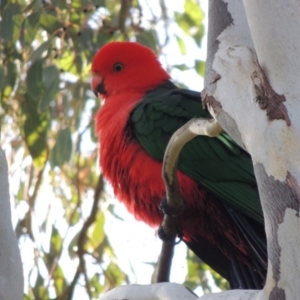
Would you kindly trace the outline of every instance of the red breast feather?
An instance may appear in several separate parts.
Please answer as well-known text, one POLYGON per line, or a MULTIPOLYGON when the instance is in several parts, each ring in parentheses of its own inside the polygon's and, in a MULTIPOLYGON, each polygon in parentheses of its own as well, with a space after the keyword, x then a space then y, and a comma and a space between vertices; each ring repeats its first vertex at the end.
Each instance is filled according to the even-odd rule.
MULTIPOLYGON (((150 157, 134 138, 129 130, 126 126, 130 113, 137 102, 139 102, 143 95, 136 93, 126 94, 126 99, 131 99, 131 101, 124 101, 124 96, 116 96, 108 98, 96 117, 96 128, 100 143, 100 164, 103 174, 111 184, 117 198, 124 203, 127 208, 137 219, 145 222, 151 226, 159 226, 162 220, 163 216, 158 207, 162 199, 165 195, 165 188, 162 176, 162 163, 150 157)), ((227 223, 219 209, 214 198, 199 187, 197 183, 182 172, 178 171, 178 175, 181 193, 187 206, 182 216, 182 223, 185 240, 190 240, 198 234, 216 244, 220 242, 215 239, 221 233, 227 235, 228 240, 233 240, 235 235, 230 229, 221 227, 227 223), (213 235, 214 228, 218 228, 216 235, 213 235)), ((241 243, 240 239, 239 241, 234 241, 237 245, 241 243)))
MULTIPOLYGON (((99 75, 104 79, 104 83, 107 93, 105 103, 96 117, 96 130, 99 137, 101 151, 100 158, 100 164, 103 174, 112 185, 116 197, 125 204, 128 209, 138 220, 142 220, 152 226, 158 226, 162 220, 162 215, 158 206, 165 194, 165 189, 161 174, 162 170, 162 163, 150 157, 135 139, 126 125, 131 112, 136 104, 141 101, 146 91, 154 88, 169 79, 169 75, 165 72, 150 49, 134 43, 122 43, 114 42, 103 47, 96 55, 92 64, 92 72, 99 75), (121 72, 116 73, 113 69, 115 62, 121 62, 124 68, 121 72)), ((187 207, 182 214, 182 224, 185 240, 195 239, 199 235, 216 245, 222 245, 224 240, 229 239, 241 252, 246 253, 244 245, 236 231, 235 227, 231 228, 230 223, 220 209, 216 199, 206 191, 200 188, 199 184, 178 170, 180 190, 187 207)))

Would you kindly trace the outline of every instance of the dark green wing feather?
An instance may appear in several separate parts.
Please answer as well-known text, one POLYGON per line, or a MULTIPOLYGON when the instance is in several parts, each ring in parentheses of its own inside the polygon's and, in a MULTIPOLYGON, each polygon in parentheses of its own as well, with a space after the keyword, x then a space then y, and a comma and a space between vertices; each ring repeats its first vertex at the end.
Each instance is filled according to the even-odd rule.
MULTIPOLYGON (((248 153, 241 149, 225 132, 216 138, 201 136, 196 137, 185 145, 180 156, 178 168, 200 183, 203 187, 207 189, 225 202, 225 204, 236 209, 250 218, 263 223, 263 218, 251 158, 248 153)), ((196 117, 209 118, 211 117, 208 111, 203 109, 198 92, 180 89, 170 82, 168 82, 147 93, 142 101, 136 106, 131 115, 129 123, 136 137, 146 151, 153 157, 158 160, 162 161, 167 144, 170 138, 175 131, 191 119, 196 117)))

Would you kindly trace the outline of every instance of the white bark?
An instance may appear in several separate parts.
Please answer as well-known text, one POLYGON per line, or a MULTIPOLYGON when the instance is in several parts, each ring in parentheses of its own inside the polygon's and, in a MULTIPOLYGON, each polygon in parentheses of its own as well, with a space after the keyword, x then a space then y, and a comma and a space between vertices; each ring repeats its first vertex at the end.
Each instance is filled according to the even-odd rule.
POLYGON ((21 259, 16 237, 12 227, 11 218, 11 211, 9 197, 8 169, 5 155, 2 149, 0 147, 0 300, 19 300, 23 299, 23 273, 21 259))
POLYGON ((219 79, 206 90, 206 94, 214 98, 221 105, 214 104, 211 110, 221 125, 248 150, 252 157, 259 188, 261 200, 264 212, 268 245, 269 266, 265 290, 257 295, 258 299, 299 299, 300 287, 298 281, 300 274, 300 256, 295 254, 299 252, 300 240, 299 230, 300 226, 299 213, 300 191, 299 187, 300 177, 300 163, 299 154, 300 136, 299 105, 300 86, 297 82, 300 65, 300 37, 299 33, 300 5, 299 1, 278 1, 270 0, 264 1, 252 0, 236 1, 238 0, 226 1, 234 23, 222 32, 218 39, 220 43, 211 68, 219 79), (236 128, 231 128, 234 123, 236 128), (251 32, 251 36, 246 33, 251 32))
POLYGON ((135 284, 124 286, 120 286, 115 288, 99 298, 99 300, 157 300, 231 300, 235 299, 240 300, 257 300, 262 299, 261 295, 264 291, 246 290, 248 291, 237 290, 233 290, 221 293, 203 295, 202 297, 198 297, 192 292, 188 289, 181 285, 176 283, 157 283, 159 284, 147 285, 139 285, 135 284))
POLYGON ((196 300, 197 296, 189 290, 183 286, 179 284, 173 283, 158 283, 151 285, 140 285, 134 284, 126 286, 120 286, 110 291, 104 295, 99 298, 99 300, 123 300, 127 299, 134 300, 191 300, 196 300))

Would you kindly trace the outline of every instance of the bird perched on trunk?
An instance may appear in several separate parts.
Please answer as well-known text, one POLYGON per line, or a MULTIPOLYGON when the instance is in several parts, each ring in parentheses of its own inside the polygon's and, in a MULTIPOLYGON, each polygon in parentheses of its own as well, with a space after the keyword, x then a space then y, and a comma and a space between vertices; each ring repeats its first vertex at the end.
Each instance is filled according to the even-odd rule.
MULTIPOLYGON (((174 132, 193 117, 211 118, 209 112, 202 107, 200 93, 178 88, 170 81, 170 77, 151 50, 137 43, 127 42, 112 42, 102 47, 94 57, 91 69, 92 75, 91 86, 95 94, 106 100, 96 116, 96 130, 100 143, 100 164, 104 176, 111 184, 116 196, 138 220, 142 220, 151 226, 160 226, 163 216, 159 206, 165 194, 165 188, 162 176, 162 160, 168 142, 174 132)), ((180 155, 177 173, 182 197, 185 203, 185 207, 180 216, 180 220, 184 241, 194 253, 221 275, 228 280, 232 288, 262 288, 266 276, 267 254, 262 212, 251 159, 248 153, 239 147, 225 132, 215 138, 198 136, 185 145, 180 155)))

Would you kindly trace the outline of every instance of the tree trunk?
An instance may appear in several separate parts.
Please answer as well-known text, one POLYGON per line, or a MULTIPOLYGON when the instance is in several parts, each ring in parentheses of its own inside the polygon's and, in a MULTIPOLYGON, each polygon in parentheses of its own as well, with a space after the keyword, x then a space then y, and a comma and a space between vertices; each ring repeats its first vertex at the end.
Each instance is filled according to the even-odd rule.
MULTIPOLYGON (((300 61, 299 57, 300 41, 299 31, 300 9, 299 3, 291 1, 248 1, 227 1, 227 10, 232 18, 232 23, 218 36, 219 46, 217 52, 213 53, 215 59, 210 59, 207 72, 207 79, 204 93, 212 112, 221 125, 233 138, 251 154, 257 180, 264 214, 268 246, 268 256, 269 260, 267 280, 264 291, 259 294, 259 299, 297 299, 300 291, 298 280, 300 276, 300 256, 297 254, 300 248, 300 230, 299 210, 300 194, 299 183, 300 177, 299 166, 300 124, 298 116, 293 112, 299 111, 299 105, 297 99, 300 94, 299 87, 295 79, 299 73, 300 61)), ((210 7, 211 11, 221 4, 219 0, 210 1, 210 7)), ((214 37, 212 33, 211 37, 210 45, 213 45, 214 37)), ((209 20, 213 25, 216 20, 209 20)))
POLYGON ((2 149, 0 147, 0 207, 1 205, 0 214, 0 300, 19 300, 23 299, 23 285, 24 283, 22 266, 20 254, 16 237, 12 227, 11 218, 11 210, 9 198, 8 170, 5 155, 2 149))

